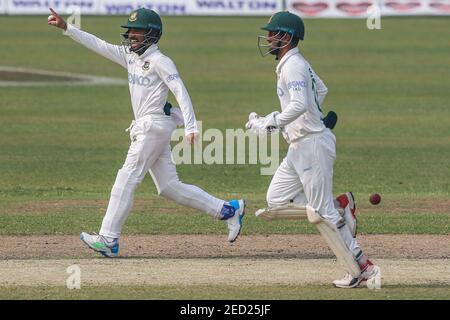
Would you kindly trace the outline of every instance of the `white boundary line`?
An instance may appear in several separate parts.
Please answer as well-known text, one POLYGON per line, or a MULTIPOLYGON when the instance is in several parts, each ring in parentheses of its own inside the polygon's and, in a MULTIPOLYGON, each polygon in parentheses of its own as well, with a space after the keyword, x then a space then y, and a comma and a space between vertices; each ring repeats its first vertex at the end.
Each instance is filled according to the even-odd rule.
POLYGON ((74 81, 3 81, 0 80, 0 87, 9 87, 16 86, 14 87, 37 86, 72 86, 95 85, 127 85, 127 80, 118 78, 97 76, 82 74, 78 74, 66 72, 54 71, 20 67, 0 66, 0 71, 23 73, 30 73, 38 75, 55 76, 74 78, 74 81))

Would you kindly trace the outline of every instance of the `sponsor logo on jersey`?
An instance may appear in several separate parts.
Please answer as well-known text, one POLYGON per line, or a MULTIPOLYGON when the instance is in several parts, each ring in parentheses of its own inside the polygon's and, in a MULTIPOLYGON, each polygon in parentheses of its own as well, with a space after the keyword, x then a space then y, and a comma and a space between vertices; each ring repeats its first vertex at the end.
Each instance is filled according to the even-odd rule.
POLYGON ((172 74, 168 76, 166 80, 168 81, 166 82, 171 82, 171 81, 179 79, 179 74, 172 74))
POLYGON ((292 90, 291 89, 299 91, 303 87, 307 87, 307 85, 306 81, 302 80, 301 81, 297 80, 295 80, 288 83, 288 90, 292 90))
POLYGON ((128 80, 130 84, 135 85, 143 86, 145 87, 149 87, 151 81, 149 77, 136 75, 137 74, 128 73, 128 80))

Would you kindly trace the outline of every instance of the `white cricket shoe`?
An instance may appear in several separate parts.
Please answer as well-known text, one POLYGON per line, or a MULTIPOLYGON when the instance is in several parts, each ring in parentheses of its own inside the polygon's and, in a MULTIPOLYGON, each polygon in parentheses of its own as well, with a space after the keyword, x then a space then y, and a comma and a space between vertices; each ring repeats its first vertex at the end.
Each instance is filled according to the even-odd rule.
POLYGON ((245 207, 246 205, 245 200, 240 199, 242 200, 233 200, 229 201, 229 204, 235 208, 235 213, 232 217, 227 219, 228 228, 229 230, 228 241, 232 243, 236 240, 239 235, 242 228, 243 221, 242 223, 242 221, 245 214, 245 207))
POLYGON ((359 276, 355 278, 351 275, 348 272, 342 279, 336 280, 333 281, 333 285, 338 288, 354 288, 358 286, 361 282, 366 281, 374 277, 380 272, 380 268, 375 265, 371 264, 367 266, 367 267, 359 276))
POLYGON ((344 209, 343 217, 353 237, 356 237, 357 231, 357 227, 356 206, 355 201, 352 192, 347 192, 344 194, 339 195, 336 199, 339 203, 340 207, 344 209))
POLYGON ((119 244, 118 239, 116 239, 109 241, 104 237, 100 235, 94 234, 92 235, 85 232, 80 233, 80 239, 90 248, 95 251, 101 253, 103 256, 113 258, 118 256, 119 250, 119 244))

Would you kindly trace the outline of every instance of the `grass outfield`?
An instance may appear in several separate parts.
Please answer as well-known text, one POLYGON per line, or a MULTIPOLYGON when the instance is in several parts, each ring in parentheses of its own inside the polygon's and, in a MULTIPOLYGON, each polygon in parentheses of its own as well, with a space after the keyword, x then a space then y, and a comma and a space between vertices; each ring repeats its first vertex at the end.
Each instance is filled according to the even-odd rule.
MULTIPOLYGON (((338 111, 339 121, 336 130, 338 156, 335 164, 334 191, 338 193, 351 189, 363 204, 371 192, 380 192, 383 197, 383 205, 362 220, 362 231, 370 233, 445 233, 449 224, 447 200, 450 194, 450 79, 444 66, 450 64, 450 44, 441 41, 450 26, 449 19, 433 18, 398 19, 383 19, 383 30, 369 31, 362 20, 308 20, 303 52, 330 89, 323 109, 338 111), (399 215, 394 211, 397 207, 410 205, 410 211, 399 215), (415 205, 430 198, 429 207, 415 205)), ((79 86, 75 87, 0 87, 0 201, 1 234, 54 233, 75 233, 84 228, 97 230, 103 211, 100 207, 81 207, 75 202, 61 211, 50 210, 46 212, 20 209, 24 201, 58 200, 107 200, 116 173, 124 159, 130 138, 123 131, 132 118, 128 89, 124 87, 79 86)), ((256 110, 262 114, 270 112, 278 104, 275 92, 274 62, 271 57, 260 59, 255 45, 259 27, 266 18, 215 18, 165 17, 165 33, 160 44, 161 49, 174 59, 192 97, 198 119, 203 121, 204 128, 242 128, 249 112, 256 110)), ((0 42, 4 49, 0 54, 1 62, 7 65, 120 77, 126 77, 125 70, 75 43, 47 25, 44 17, 2 17, 0 24, 5 33, 0 42), (12 23, 21 26, 20 37, 9 27, 12 23)), ((253 208, 264 206, 265 193, 271 177, 259 175, 259 165, 179 165, 178 170, 181 178, 223 198, 246 197, 253 208)), ((135 233, 223 232, 206 221, 201 227, 190 227, 210 218, 183 216, 188 210, 158 199, 151 179, 147 177, 137 191, 137 199, 150 199, 158 204, 151 212, 131 217, 125 231, 135 233), (164 214, 162 208, 173 208, 175 215, 164 214)), ((112 42, 118 42, 122 17, 83 17, 82 28, 112 42)), ((277 223, 275 227, 248 218, 247 232, 309 232, 309 228, 301 223, 299 229, 288 223, 277 223)), ((284 155, 287 147, 283 140, 280 155, 284 155)))
MULTIPOLYGON (((34 206, 30 208, 23 206, 16 206, 17 213, 12 209, 1 209, 10 213, 0 215, 0 235, 74 234, 79 234, 80 230, 97 230, 101 224, 106 204, 102 205, 72 201, 65 205, 60 201, 52 202, 54 208, 45 208, 43 212, 38 208, 41 201, 30 201, 34 206)), ((177 206, 165 200, 156 199, 146 205, 134 209, 123 229, 123 234, 224 234, 228 231, 222 221, 217 221, 206 215, 177 206)), ((418 212, 403 212, 399 213, 390 212, 391 208, 384 206, 369 213, 361 214, 358 221, 358 233, 370 234, 448 234, 450 226, 450 214, 439 212, 418 212)), ((289 220, 283 220, 267 222, 254 216, 256 209, 255 205, 250 205, 248 209, 249 214, 245 218, 245 225, 242 234, 246 235, 259 234, 290 234, 299 233, 312 234, 317 233, 317 229, 306 220, 293 221, 289 220)))
MULTIPOLYGON (((307 20, 305 41, 300 49, 330 89, 323 110, 335 110, 340 117, 335 132, 337 139, 337 158, 334 169, 334 194, 353 190, 360 210, 359 232, 371 234, 449 234, 450 224, 450 78, 447 73, 450 62, 450 43, 446 41, 450 23, 448 18, 382 18, 382 30, 369 31, 364 20, 307 20), (373 191, 382 194, 382 203, 375 207, 368 204, 368 197, 373 191)), ((127 86, 90 86, 2 87, 0 78, 0 235, 77 234, 81 231, 98 231, 116 173, 123 163, 129 143, 129 136, 124 131, 133 119, 127 86)), ((159 47, 174 60, 193 100, 197 118, 203 121, 203 129, 243 128, 250 111, 266 114, 279 107, 276 91, 275 62, 272 57, 260 58, 255 39, 267 17, 226 18, 163 17, 164 34, 159 47)), ((449 286, 443 281, 432 285, 384 285, 381 290, 339 290, 326 286, 302 286, 268 285, 230 287, 218 286, 88 286, 76 291, 58 287, 0 287, 0 299, 123 299, 448 299, 449 286)), ((89 51, 46 24, 46 17, 2 17, 0 23, 3 35, 0 39, 0 65, 70 72, 127 79, 127 72, 119 66, 89 51)), ((254 209, 265 206, 265 195, 271 176, 260 176, 260 165, 178 165, 178 173, 184 182, 196 185, 221 198, 247 198, 250 207, 242 234, 291 233, 317 233, 306 221, 280 221, 267 223, 253 217, 254 209)), ((158 197, 151 178, 147 177, 137 190, 135 207, 123 230, 124 234, 222 234, 226 232, 224 225, 206 216, 158 197)), ((111 42, 119 43, 120 25, 126 17, 82 17, 82 28, 111 42)), ((280 158, 284 156, 288 145, 281 140, 280 158)))

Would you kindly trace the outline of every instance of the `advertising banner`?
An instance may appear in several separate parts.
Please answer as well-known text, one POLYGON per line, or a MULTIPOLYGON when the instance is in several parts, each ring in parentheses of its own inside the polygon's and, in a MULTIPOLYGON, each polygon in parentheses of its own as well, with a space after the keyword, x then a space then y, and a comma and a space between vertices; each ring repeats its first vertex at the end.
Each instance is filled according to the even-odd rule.
POLYGON ((190 13, 188 7, 189 3, 194 2, 189 0, 161 0, 147 1, 125 0, 100 0, 98 10, 99 8, 99 14, 104 15, 128 15, 133 11, 139 8, 143 7, 151 9, 157 12, 162 15, 189 15, 190 13))
POLYGON ((398 0, 390 1, 392 0, 381 1, 381 11, 382 15, 407 15, 428 14, 428 5, 429 7, 428 1, 398 0))
POLYGON ((64 14, 68 14, 73 13, 75 7, 80 9, 82 14, 95 14, 98 12, 97 8, 99 4, 99 1, 93 0, 7 0, 5 1, 7 8, 7 13, 12 15, 17 14, 49 14, 48 8, 50 7, 54 8, 57 12, 64 14))
POLYGON ((357 0, 338 0, 334 1, 312 0, 287 0, 287 9, 303 17, 321 17, 325 18, 328 17, 339 18, 343 17, 358 18, 368 17, 371 6, 378 5, 379 1, 377 0, 369 0, 365 1, 357 0))
POLYGON ((303 17, 343 18, 365 18, 369 16, 374 9, 378 10, 382 16, 401 16, 424 15, 450 15, 450 0, 360 0, 286 0, 287 10, 291 11, 303 17))
POLYGON ((438 1, 440 0, 436 0, 432 1, 429 1, 428 8, 428 12, 429 10, 430 14, 439 15, 450 15, 450 0, 444 0, 438 1))
POLYGON ((144 7, 154 10, 162 15, 222 15, 226 16, 237 15, 270 15, 283 9, 283 4, 282 0, 166 0, 146 1, 124 0, 100 0, 99 14, 114 14, 121 15, 128 14, 137 8, 144 7))
POLYGON ((81 14, 110 15, 127 15, 138 8, 143 7, 152 9, 164 16, 181 15, 208 16, 268 16, 278 11, 288 10, 306 18, 368 18, 374 11, 384 16, 440 15, 450 15, 450 0, 0 0, 0 14, 48 14, 48 7, 52 7, 59 12, 65 14, 71 14, 76 7, 81 14))
POLYGON ((381 11, 383 15, 398 15, 402 16, 409 15, 450 15, 450 0, 427 0, 423 1, 413 0, 382 0, 381 3, 381 11))
POLYGON ((194 0, 189 3, 190 14, 195 15, 242 15, 246 16, 255 15, 269 16, 278 11, 283 10, 283 0, 194 0))

